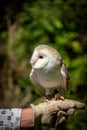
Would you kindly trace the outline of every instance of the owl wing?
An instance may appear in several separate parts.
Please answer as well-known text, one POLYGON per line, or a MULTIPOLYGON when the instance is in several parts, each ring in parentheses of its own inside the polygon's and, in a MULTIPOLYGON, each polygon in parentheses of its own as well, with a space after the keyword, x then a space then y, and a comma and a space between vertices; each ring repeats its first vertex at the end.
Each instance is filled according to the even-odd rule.
POLYGON ((39 89, 42 94, 46 93, 45 92, 44 88, 39 84, 36 77, 37 77, 37 74, 33 68, 32 68, 31 72, 29 76, 30 76, 30 79, 33 85, 38 89, 39 89))
POLYGON ((66 89, 69 90, 70 86, 69 79, 69 75, 68 71, 66 67, 66 65, 63 61, 62 63, 61 72, 64 77, 65 81, 66 89))

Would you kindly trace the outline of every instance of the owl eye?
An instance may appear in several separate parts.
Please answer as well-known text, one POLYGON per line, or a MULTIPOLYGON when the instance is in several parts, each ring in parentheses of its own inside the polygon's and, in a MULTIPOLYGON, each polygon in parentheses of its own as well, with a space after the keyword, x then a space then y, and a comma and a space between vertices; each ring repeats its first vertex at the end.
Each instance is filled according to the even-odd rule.
POLYGON ((40 59, 44 58, 42 57, 44 56, 39 56, 40 59))

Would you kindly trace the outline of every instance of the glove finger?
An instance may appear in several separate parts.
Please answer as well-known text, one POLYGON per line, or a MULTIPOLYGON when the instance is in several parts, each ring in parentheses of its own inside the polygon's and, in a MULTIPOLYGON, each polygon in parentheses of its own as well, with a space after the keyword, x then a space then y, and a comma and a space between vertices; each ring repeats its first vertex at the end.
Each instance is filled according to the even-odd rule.
POLYGON ((61 119, 60 117, 59 124, 60 124, 67 119, 66 118, 64 115, 61 119))
POLYGON ((69 115, 73 115, 75 111, 75 109, 74 108, 70 108, 69 110, 68 108, 67 114, 69 115))
POLYGON ((60 110, 62 111, 60 111, 57 113, 57 117, 60 118, 63 116, 68 116, 68 114, 64 111, 60 110))
POLYGON ((66 117, 65 116, 61 116, 63 117, 59 119, 58 117, 55 124, 55 128, 57 128, 61 123, 62 125, 62 121, 63 123, 66 119, 66 117))

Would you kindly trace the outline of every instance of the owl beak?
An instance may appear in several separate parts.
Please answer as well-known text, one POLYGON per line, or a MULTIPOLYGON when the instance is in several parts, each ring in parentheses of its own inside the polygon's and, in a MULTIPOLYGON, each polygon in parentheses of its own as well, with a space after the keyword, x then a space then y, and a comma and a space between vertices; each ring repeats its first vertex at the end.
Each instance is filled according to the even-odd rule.
POLYGON ((32 66, 34 66, 38 60, 40 58, 36 58, 38 59, 32 63, 32 66))
POLYGON ((38 55, 37 51, 35 51, 32 56, 30 62, 30 63, 32 66, 33 67, 37 61, 38 59, 38 55))
POLYGON ((33 68, 36 63, 38 59, 38 58, 34 60, 30 60, 32 61, 30 62, 33 68))
POLYGON ((40 69, 44 67, 48 62, 48 59, 46 58, 42 59, 44 60, 39 59, 37 60, 39 61, 35 62, 34 67, 36 69, 40 69))

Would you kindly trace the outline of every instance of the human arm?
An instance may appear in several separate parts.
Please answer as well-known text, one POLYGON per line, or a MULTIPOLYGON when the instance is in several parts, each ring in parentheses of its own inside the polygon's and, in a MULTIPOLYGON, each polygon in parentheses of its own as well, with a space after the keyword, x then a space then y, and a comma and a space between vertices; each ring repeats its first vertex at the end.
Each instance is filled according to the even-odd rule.
POLYGON ((3 130, 6 129, 6 130, 10 129, 14 129, 18 130, 22 128, 29 128, 33 127, 34 123, 34 118, 33 109, 31 108, 22 108, 24 109, 17 108, 14 108, 10 109, 0 109, 0 130, 3 129, 3 130))
POLYGON ((85 105, 82 103, 75 101, 71 100, 67 100, 63 101, 60 100, 56 101, 53 100, 49 101, 40 103, 37 105, 30 105, 32 106, 28 108, 18 109, 19 108, 15 109, 16 108, 12 109, 0 109, 0 129, 4 129, 3 130, 7 128, 8 129, 10 128, 18 130, 24 128, 31 128, 36 127, 38 121, 39 125, 40 125, 41 122, 41 126, 44 125, 54 127, 60 123, 61 123, 65 120, 67 120, 64 117, 68 116, 73 114, 74 110, 75 107, 75 109, 78 108, 83 108, 85 105))

